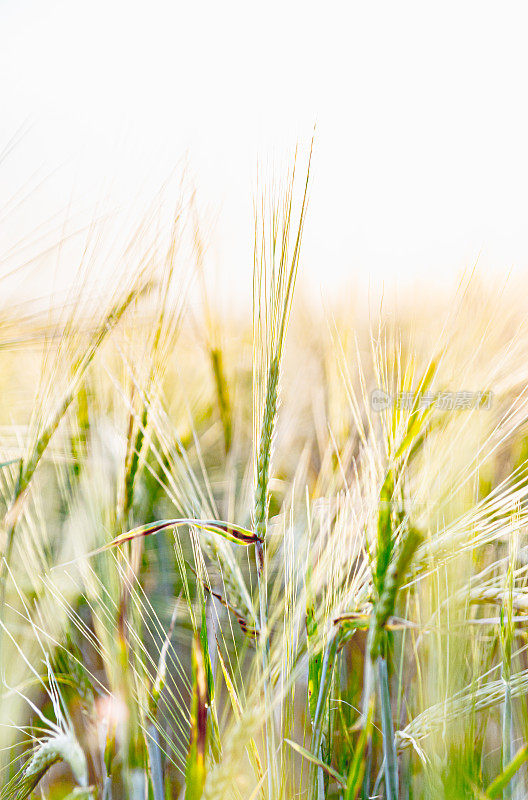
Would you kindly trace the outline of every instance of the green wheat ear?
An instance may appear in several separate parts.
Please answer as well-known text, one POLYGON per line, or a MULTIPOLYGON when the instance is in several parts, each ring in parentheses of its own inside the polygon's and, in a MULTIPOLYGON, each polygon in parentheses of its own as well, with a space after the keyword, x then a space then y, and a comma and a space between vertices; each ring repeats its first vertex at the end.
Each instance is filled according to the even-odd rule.
POLYGON ((253 284, 253 406, 255 457, 253 512, 253 522, 256 539, 255 556, 257 579, 264 703, 265 707, 265 739, 268 775, 268 799, 274 800, 280 785, 275 753, 275 732, 271 709, 270 652, 270 633, 268 629, 268 577, 266 537, 268 518, 270 467, 277 413, 278 393, 282 356, 299 261, 302 233, 306 214, 311 155, 311 149, 292 252, 290 244, 295 173, 295 163, 289 183, 283 195, 272 197, 271 208, 267 208, 265 194, 262 199, 261 216, 256 213, 253 284))
POLYGON ((266 530, 269 496, 268 498, 269 475, 273 436, 277 412, 278 390, 280 367, 279 357, 275 357, 271 362, 268 377, 266 396, 256 469, 255 510, 255 532, 259 540, 264 541, 266 530))

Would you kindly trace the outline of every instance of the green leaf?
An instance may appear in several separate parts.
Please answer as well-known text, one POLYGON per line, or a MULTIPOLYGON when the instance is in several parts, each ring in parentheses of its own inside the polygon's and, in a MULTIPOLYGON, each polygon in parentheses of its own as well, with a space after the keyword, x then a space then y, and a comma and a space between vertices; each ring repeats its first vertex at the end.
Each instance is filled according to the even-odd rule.
POLYGON ((392 507, 392 501, 394 490, 394 479, 392 471, 390 469, 386 476, 380 492, 380 499, 378 517, 376 563, 373 578, 378 595, 382 594, 385 576, 392 556, 393 541, 391 513, 392 507))
POLYGON ((306 592, 307 596, 306 611, 306 624, 308 659, 308 688, 310 716, 313 723, 315 717, 320 683, 322 663, 322 655, 319 647, 318 638, 318 628, 317 621, 315 617, 315 610, 314 601, 311 590, 311 567, 309 564, 306 574, 306 592))
POLYGON ((426 371, 421 380, 415 395, 412 409, 409 415, 407 427, 405 434, 400 444, 395 453, 394 458, 397 459, 412 448, 413 443, 417 440, 421 433, 425 420, 431 413, 434 406, 431 404, 420 412, 420 403, 424 395, 428 390, 436 372, 437 367, 436 362, 431 361, 426 371))
POLYGON ((490 798, 496 798, 500 796, 509 784, 515 774, 528 759, 528 744, 518 751, 516 755, 499 775, 494 780, 488 787, 486 791, 486 796, 490 798))

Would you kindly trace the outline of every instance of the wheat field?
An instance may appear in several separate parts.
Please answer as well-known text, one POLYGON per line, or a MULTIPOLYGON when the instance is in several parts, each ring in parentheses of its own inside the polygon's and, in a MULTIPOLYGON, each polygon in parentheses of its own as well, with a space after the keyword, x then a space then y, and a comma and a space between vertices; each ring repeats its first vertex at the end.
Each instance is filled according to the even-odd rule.
POLYGON ((115 800, 307 800, 371 798, 523 798, 527 796, 528 722, 527 586, 528 342, 523 286, 487 285, 476 272, 466 273, 450 297, 415 296, 366 306, 344 293, 339 303, 316 303, 302 293, 303 229, 310 224, 310 166, 301 159, 276 181, 261 179, 255 203, 252 307, 229 316, 217 307, 203 263, 204 237, 191 194, 179 196, 169 225, 160 225, 155 213, 143 220, 116 258, 103 292, 94 287, 90 268, 98 246, 96 231, 87 231, 84 258, 68 266, 74 277, 66 298, 59 295, 45 311, 27 304, 1 303, 0 479, 2 508, 0 586, 0 798, 115 800))

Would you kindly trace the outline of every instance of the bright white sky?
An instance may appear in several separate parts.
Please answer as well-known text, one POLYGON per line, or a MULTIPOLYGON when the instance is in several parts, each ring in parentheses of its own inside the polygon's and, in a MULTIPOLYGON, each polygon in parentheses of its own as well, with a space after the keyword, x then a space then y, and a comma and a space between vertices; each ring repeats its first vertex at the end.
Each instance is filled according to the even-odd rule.
POLYGON ((72 191, 83 200, 109 190, 123 208, 132 193, 151 193, 186 153, 202 200, 217 217, 213 248, 227 284, 250 290, 252 201, 257 158, 282 158, 298 141, 307 143, 317 122, 311 206, 306 231, 303 268, 306 282, 327 294, 344 280, 400 286, 418 278, 431 288, 453 278, 478 258, 483 270, 524 272, 528 267, 528 49, 526 41, 528 14, 526 3, 448 2, 271 2, 125 0, 0 0, 1 149, 22 122, 30 125, 29 132, 0 169, 2 201, 36 172, 42 176, 57 166, 62 169, 39 190, 40 206, 32 205, 30 226, 68 205, 72 191))

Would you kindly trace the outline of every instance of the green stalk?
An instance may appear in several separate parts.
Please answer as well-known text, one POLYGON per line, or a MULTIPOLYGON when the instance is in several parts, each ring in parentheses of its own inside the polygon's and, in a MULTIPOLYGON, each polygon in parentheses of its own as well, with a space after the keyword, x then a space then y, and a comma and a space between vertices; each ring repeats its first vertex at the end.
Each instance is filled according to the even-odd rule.
POLYGON ((366 749, 365 758, 365 766, 362 787, 362 800, 369 800, 370 796, 370 783, 372 767, 372 739, 369 738, 366 749))
MULTIPOLYGON (((307 600, 306 605, 306 628, 308 659, 308 704, 312 726, 314 725, 319 698, 319 691, 321 684, 322 654, 318 647, 318 627, 315 612, 314 598, 312 592, 312 568, 308 559, 305 579, 307 600)), ((318 767, 317 772, 317 796, 319 797, 324 789, 324 778, 322 768, 318 767)), ((321 752, 314 754, 321 761, 321 752)))
MULTIPOLYGON (((513 560, 510 547, 510 559, 507 576, 506 605, 506 619, 504 619, 504 609, 501 609, 500 637, 502 654, 502 666, 501 673, 505 689, 504 701, 502 709, 502 765, 503 771, 513 758, 513 729, 512 708, 511 675, 512 648, 514 635, 513 616, 513 587, 514 583, 513 560)), ((513 796, 513 784, 509 782, 504 787, 503 796, 504 800, 510 800, 513 796)))
POLYGON ((273 800, 275 788, 278 784, 276 773, 273 717, 270 702, 270 654, 267 601, 266 538, 269 497, 269 470, 273 435, 277 410, 277 405, 279 370, 279 358, 274 358, 269 370, 265 404, 257 463, 254 518, 257 541, 255 545, 255 554, 259 601, 260 643, 261 648, 263 688, 266 713, 265 733, 268 770, 268 790, 269 800, 273 800))
MULTIPOLYGON (((505 698, 503 710, 503 720, 502 731, 503 735, 502 758, 503 769, 513 759, 512 734, 512 709, 511 686, 510 680, 505 678, 503 672, 503 678, 505 681, 505 698)), ((503 794, 504 800, 510 800, 513 796, 513 787, 510 781, 505 787, 503 794)))
POLYGON ((398 767, 390 698, 387 664, 385 659, 381 655, 378 659, 378 671, 381 717, 382 724, 383 746, 385 770, 385 791, 387 800, 398 800, 398 767))
MULTIPOLYGON (((339 639, 336 629, 334 629, 327 643, 322 661, 318 696, 313 720, 312 729, 311 751, 317 758, 321 759, 321 751, 323 727, 325 717, 326 705, 331 686, 338 647, 339 639)), ((318 789, 320 780, 319 772, 322 772, 321 768, 317 766, 314 778, 310 783, 310 790, 312 797, 319 797, 318 789)))
POLYGON ((145 432, 148 422, 148 403, 145 402, 142 413, 141 420, 138 426, 133 444, 130 446, 130 450, 125 467, 124 490, 124 494, 122 514, 123 525, 128 525, 129 513, 133 505, 135 484, 139 469, 140 458, 145 436, 145 432))
POLYGON ((163 772, 161 758, 161 753, 158 730, 154 724, 148 723, 148 733, 146 738, 149 762, 150 766, 151 780, 154 800, 164 800, 164 791, 163 772))
MULTIPOLYGON (((384 657, 385 653, 386 625, 395 608, 397 596, 405 573, 421 540, 421 535, 412 527, 407 530, 396 554, 393 545, 387 546, 388 533, 386 529, 392 523, 383 516, 382 536, 380 542, 384 556, 386 551, 390 549, 391 557, 386 561, 385 573, 377 572, 378 600, 372 610, 365 656, 364 683, 362 705, 362 719, 365 726, 369 707, 374 702, 376 674, 375 666, 377 661, 382 721, 383 741, 385 761, 387 798, 397 800, 397 765, 388 684, 387 665, 384 657)), ((366 770, 363 789, 364 796, 369 797, 370 770, 366 770)), ((385 507, 381 506, 380 515, 385 515, 385 507)))
POLYGON ((259 601, 260 640, 263 686, 265 714, 265 727, 266 751, 268 770, 268 792, 269 800, 273 800, 275 793, 275 788, 278 784, 277 770, 275 760, 275 735, 271 704, 270 675, 270 656, 267 611, 267 586, 265 553, 263 543, 258 540, 255 546, 255 554, 257 566, 259 601))

